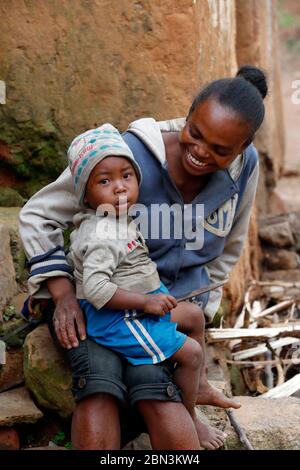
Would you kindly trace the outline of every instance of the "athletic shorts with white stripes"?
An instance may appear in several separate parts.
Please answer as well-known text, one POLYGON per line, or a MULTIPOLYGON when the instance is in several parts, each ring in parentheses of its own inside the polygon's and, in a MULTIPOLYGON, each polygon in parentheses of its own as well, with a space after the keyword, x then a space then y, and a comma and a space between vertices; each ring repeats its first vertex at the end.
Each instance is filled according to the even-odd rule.
MULTIPOLYGON (((187 336, 177 330, 177 323, 171 322, 169 311, 165 316, 161 317, 147 314, 139 314, 134 310, 119 310, 107 308, 102 308, 98 310, 86 300, 79 300, 80 304, 86 318, 87 326, 87 334, 90 339, 118 353, 130 363, 134 365, 151 364, 156 364, 162 362, 171 357, 174 353, 180 349, 186 340, 187 336)), ((169 293, 166 287, 161 283, 160 287, 154 291, 150 294, 169 293)))

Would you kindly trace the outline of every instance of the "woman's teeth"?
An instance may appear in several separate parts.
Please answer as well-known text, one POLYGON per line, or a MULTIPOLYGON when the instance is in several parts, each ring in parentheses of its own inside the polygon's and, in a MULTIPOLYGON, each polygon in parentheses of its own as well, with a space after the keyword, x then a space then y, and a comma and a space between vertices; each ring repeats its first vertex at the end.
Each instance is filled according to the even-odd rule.
POLYGON ((209 166, 205 163, 201 162, 194 157, 189 151, 187 151, 187 155, 188 157, 192 162, 194 164, 199 167, 204 167, 209 166))

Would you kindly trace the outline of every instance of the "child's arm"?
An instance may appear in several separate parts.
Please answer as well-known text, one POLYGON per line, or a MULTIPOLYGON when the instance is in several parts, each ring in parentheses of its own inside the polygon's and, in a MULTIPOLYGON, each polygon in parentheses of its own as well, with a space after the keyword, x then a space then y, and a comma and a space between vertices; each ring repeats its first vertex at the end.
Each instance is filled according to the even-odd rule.
POLYGON ((169 311, 177 306, 176 300, 173 296, 164 294, 140 294, 131 292, 121 288, 117 288, 115 293, 109 302, 105 306, 110 308, 117 309, 134 309, 146 313, 162 316, 169 311))
POLYGON ((169 295, 161 294, 148 294, 148 295, 136 293, 120 288, 111 280, 116 269, 119 265, 124 255, 120 246, 116 240, 105 239, 105 240, 90 237, 83 258, 83 276, 82 278, 84 298, 94 305, 98 310, 104 306, 115 309, 133 309, 148 313, 159 315, 163 315, 177 305, 176 299, 169 295))

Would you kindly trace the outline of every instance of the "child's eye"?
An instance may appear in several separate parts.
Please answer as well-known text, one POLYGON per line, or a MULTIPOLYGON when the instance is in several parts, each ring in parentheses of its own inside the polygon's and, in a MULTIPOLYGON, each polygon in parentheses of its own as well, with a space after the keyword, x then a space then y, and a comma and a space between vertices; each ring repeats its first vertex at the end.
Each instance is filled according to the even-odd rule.
POLYGON ((107 179, 101 179, 99 182, 100 184, 105 185, 109 183, 109 180, 107 179))
POLYGON ((132 172, 126 172, 126 174, 125 172, 123 176, 124 178, 125 179, 129 179, 130 176, 132 176, 132 172))

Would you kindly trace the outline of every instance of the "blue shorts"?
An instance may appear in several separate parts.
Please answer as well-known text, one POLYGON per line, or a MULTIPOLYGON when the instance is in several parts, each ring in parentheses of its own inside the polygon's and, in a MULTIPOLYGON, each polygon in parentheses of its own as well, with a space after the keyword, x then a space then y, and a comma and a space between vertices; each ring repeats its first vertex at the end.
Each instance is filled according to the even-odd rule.
MULTIPOLYGON (((134 311, 119 310, 107 308, 102 308, 98 310, 86 300, 79 300, 81 307, 84 312, 86 317, 88 338, 118 353, 130 363, 134 365, 155 364, 162 362, 171 357, 174 353, 180 349, 186 340, 186 335, 177 330, 177 324, 171 321, 169 312, 162 317, 151 315, 146 315, 136 317, 134 311)), ((169 294, 167 288, 162 283, 159 288, 149 293, 154 294, 162 293, 169 294)))

